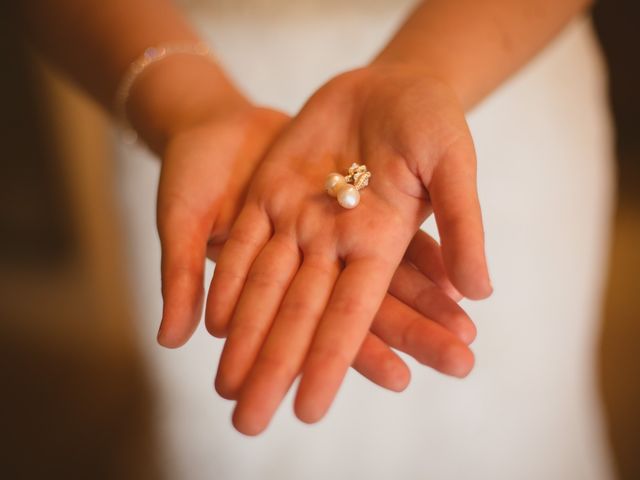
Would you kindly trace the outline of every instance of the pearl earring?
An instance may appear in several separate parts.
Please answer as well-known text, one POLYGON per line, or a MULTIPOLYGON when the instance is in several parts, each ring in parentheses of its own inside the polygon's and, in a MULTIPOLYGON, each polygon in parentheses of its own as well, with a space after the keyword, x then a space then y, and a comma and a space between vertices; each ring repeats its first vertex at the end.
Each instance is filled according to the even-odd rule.
POLYGON ((328 175, 325 182, 325 189, 330 196, 337 198, 339 204, 343 207, 349 209, 355 208, 359 204, 360 198, 359 190, 365 188, 368 184, 371 174, 367 169, 365 165, 360 165, 354 162, 349 168, 347 177, 334 172, 328 175))

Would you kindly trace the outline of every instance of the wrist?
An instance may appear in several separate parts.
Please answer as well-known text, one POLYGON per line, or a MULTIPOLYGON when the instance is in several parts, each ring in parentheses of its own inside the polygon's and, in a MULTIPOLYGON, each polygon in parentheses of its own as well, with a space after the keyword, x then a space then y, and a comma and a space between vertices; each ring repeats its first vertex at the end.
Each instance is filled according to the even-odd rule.
POLYGON ((400 72, 404 72, 413 76, 434 82, 447 89, 452 93, 465 110, 469 107, 468 96, 463 86, 457 81, 456 77, 444 68, 438 68, 434 61, 433 66, 421 59, 417 60, 410 57, 398 56, 393 53, 382 52, 368 67, 374 69, 400 72))
POLYGON ((183 54, 179 54, 167 58, 148 67, 136 80, 132 86, 126 107, 126 114, 132 126, 149 147, 157 153, 161 153, 170 137, 200 122, 217 117, 221 118, 232 113, 250 106, 249 102, 230 81, 218 64, 209 57, 183 54))

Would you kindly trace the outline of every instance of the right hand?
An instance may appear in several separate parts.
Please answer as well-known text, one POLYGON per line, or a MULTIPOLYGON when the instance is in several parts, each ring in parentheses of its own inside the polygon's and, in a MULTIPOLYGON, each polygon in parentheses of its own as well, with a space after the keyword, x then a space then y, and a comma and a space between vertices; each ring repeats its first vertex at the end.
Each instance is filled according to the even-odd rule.
MULTIPOLYGON (((204 265, 206 256, 215 261, 241 206, 253 172, 290 119, 283 113, 253 105, 215 71, 211 62, 196 58, 166 59, 143 77, 132 93, 132 118, 138 130, 163 161, 158 192, 157 221, 162 247, 162 271, 163 317, 157 340, 161 345, 171 348, 180 347, 189 339, 198 324, 202 311, 204 265), (190 84, 188 89, 180 88, 182 80, 190 84), (177 61, 187 64, 175 68, 177 61)), ((409 381, 408 367, 389 347, 403 351, 444 373, 463 376, 473 367, 473 356, 467 346, 475 335, 475 328, 469 317, 442 292, 457 294, 446 277, 438 245, 420 231, 414 239, 405 259, 392 284, 393 297, 388 295, 354 363, 354 368, 375 383, 396 391, 404 389, 409 381)), ((225 332, 212 332, 223 337, 225 332)))
POLYGON ((317 422, 327 411, 347 371, 366 340, 403 256, 426 217, 434 210, 442 242, 443 265, 456 288, 468 298, 481 299, 492 293, 485 260, 481 213, 476 191, 474 147, 459 100, 451 88, 425 69, 404 65, 372 66, 342 74, 319 89, 274 144, 256 172, 243 207, 220 254, 207 304, 207 320, 210 331, 229 332, 216 377, 216 388, 222 396, 239 399, 233 422, 243 433, 256 434, 263 430, 296 378, 302 373, 295 402, 296 415, 305 422, 317 422), (367 165, 375 177, 366 190, 356 210, 343 209, 323 188, 329 172, 345 172, 353 162, 367 165))

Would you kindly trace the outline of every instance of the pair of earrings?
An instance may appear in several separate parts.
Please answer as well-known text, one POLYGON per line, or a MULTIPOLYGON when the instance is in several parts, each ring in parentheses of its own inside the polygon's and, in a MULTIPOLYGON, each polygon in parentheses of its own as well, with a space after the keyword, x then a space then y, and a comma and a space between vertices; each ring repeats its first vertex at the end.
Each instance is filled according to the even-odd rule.
POLYGON ((325 187, 328 194, 333 197, 336 197, 339 204, 343 207, 349 209, 355 208, 360 203, 360 195, 359 191, 367 186, 371 175, 366 166, 353 163, 348 170, 348 175, 344 176, 338 173, 333 172, 328 175, 325 182, 325 187))

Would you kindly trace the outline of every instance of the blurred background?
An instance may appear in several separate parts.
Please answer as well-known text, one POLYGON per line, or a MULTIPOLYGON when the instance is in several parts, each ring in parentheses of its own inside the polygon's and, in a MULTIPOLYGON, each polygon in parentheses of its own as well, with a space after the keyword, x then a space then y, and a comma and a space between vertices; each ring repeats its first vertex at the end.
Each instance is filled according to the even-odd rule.
MULTIPOLYGON (((4 59, 0 81, 0 141, 4 152, 0 188, 0 371, 2 390, 0 463, 4 478, 162 478, 155 455, 154 402, 146 367, 137 347, 126 275, 121 261, 123 248, 115 204, 109 122, 95 105, 31 55, 23 42, 7 2, 2 2, 0 17, 0 58, 4 59)), ((620 479, 640 479, 640 365, 636 353, 640 338, 640 130, 637 120, 640 116, 640 4, 633 0, 610 0, 598 2, 593 15, 609 65, 611 103, 616 122, 619 177, 619 198, 611 251, 607 299, 602 315, 603 325, 600 358, 600 383, 607 410, 608 428, 620 479)))

